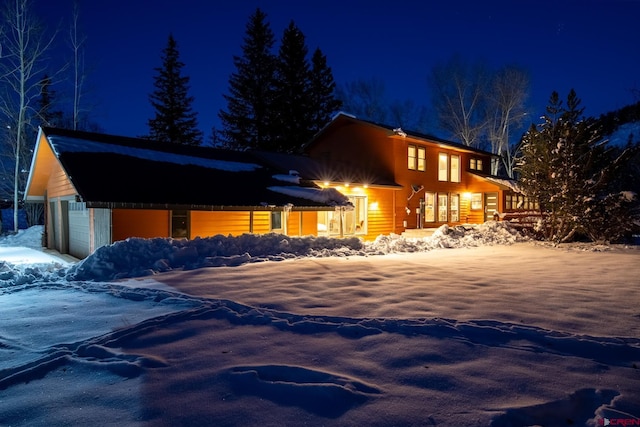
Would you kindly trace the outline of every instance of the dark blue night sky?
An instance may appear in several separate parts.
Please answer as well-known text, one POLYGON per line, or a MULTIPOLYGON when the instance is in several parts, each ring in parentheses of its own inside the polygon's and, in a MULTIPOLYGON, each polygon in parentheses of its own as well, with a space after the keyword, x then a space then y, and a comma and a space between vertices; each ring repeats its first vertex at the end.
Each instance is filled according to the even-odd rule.
MULTIPOLYGON (((111 0, 103 2, 80 0, 80 24, 86 37, 87 97, 92 106, 92 116, 107 133, 134 136, 147 134, 147 121, 153 113, 147 97, 153 88, 154 68, 161 65, 160 56, 170 32, 174 35, 188 76, 200 126, 207 137, 212 126, 219 126, 217 112, 226 106, 222 96, 227 90, 229 74, 235 71, 232 55, 240 55, 248 17, 259 7, 265 12, 278 42, 286 26, 292 19, 306 36, 309 50, 320 47, 325 54, 338 84, 360 79, 376 78, 383 81, 390 100, 410 99, 429 105, 426 77, 433 66, 459 54, 470 60, 482 59, 494 66, 517 64, 529 70, 532 78, 530 105, 541 115, 553 89, 564 99, 572 87, 581 99, 587 115, 598 115, 638 101, 631 92, 640 89, 640 0, 557 0, 465 1, 401 0, 378 2, 367 0, 316 1, 284 0, 241 0, 218 2, 207 0, 111 0)), ((71 16, 73 0, 36 0, 36 10, 52 27, 71 16)), ((60 37, 67 30, 62 23, 60 37)))

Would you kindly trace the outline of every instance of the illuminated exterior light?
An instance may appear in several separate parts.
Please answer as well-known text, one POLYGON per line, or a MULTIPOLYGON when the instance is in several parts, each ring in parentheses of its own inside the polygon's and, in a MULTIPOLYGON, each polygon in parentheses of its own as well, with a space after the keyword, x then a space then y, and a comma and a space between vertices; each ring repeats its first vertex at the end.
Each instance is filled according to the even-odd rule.
POLYGON ((370 210, 374 210, 374 211, 379 209, 379 205, 378 202, 372 202, 371 204, 370 202, 369 208, 370 210))

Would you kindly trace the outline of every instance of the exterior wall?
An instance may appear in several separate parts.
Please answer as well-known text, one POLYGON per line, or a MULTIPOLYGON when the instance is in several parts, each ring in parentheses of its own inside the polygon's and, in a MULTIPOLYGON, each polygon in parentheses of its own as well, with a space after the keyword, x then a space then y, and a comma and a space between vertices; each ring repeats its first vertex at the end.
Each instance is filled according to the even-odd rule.
POLYGON ((301 226, 300 229, 301 231, 300 236, 317 236, 317 223, 318 213, 314 211, 304 211, 298 212, 300 215, 301 226))
MULTIPOLYGON (((270 211, 195 211, 191 211, 190 222, 190 237, 206 237, 220 234, 236 236, 246 233, 263 234, 271 232, 270 211)), ((317 213, 312 211, 290 211, 287 223, 287 235, 294 236, 317 235, 317 213)))
POLYGON ((151 238, 158 237, 169 237, 170 233, 170 211, 164 210, 134 209, 114 209, 112 212, 112 238, 114 242, 125 239, 129 237, 151 238))
POLYGON ((367 189, 368 201, 367 224, 365 240, 373 240, 381 234, 386 234, 395 233, 394 222, 394 202, 396 190, 384 189, 367 189))
POLYGON ((250 212, 246 211, 190 211, 190 238, 201 237, 208 237, 218 235, 230 235, 237 236, 242 234, 251 232, 251 217, 250 212))
POLYGON ((371 177, 380 177, 392 179, 395 164, 394 153, 386 132, 374 127, 359 125, 349 125, 331 129, 321 136, 322 143, 313 144, 308 151, 309 156, 327 165, 327 176, 321 179, 328 181, 344 181, 352 177, 351 182, 357 182, 362 184, 371 183, 371 177), (349 176, 355 167, 366 176, 349 176))
POLYGON ((55 161, 47 184, 47 194, 49 199, 68 196, 75 196, 77 193, 71 182, 58 161, 55 161))
MULTIPOLYGON (((371 239, 380 234, 399 233, 408 228, 437 227, 443 224, 480 223, 484 221, 484 209, 471 209, 471 194, 492 192, 499 193, 498 198, 501 210, 503 202, 502 190, 496 185, 479 178, 474 173, 489 174, 491 166, 491 155, 450 146, 433 141, 397 135, 384 128, 362 123, 344 121, 335 123, 333 128, 329 127, 309 149, 310 157, 326 162, 333 167, 347 166, 357 170, 369 171, 379 178, 389 179, 402 186, 400 190, 380 190, 384 193, 374 193, 370 191, 370 208, 375 198, 379 199, 375 209, 368 209, 367 230, 365 238, 371 239), (438 221, 437 208, 435 221, 426 223, 417 211, 425 197, 425 192, 447 195, 449 201, 452 195, 459 197, 459 221, 451 221, 450 214, 447 221, 438 221), (440 181, 438 175, 440 153, 459 156, 460 182, 440 181), (425 149, 425 166, 424 171, 413 170, 408 168, 408 145, 412 145, 425 149), (482 161, 482 168, 471 171, 471 158, 482 161), (412 187, 423 188, 413 195, 412 187)), ((348 189, 337 187, 344 194, 349 195, 348 189)), ((352 181, 367 184, 366 180, 352 181)))

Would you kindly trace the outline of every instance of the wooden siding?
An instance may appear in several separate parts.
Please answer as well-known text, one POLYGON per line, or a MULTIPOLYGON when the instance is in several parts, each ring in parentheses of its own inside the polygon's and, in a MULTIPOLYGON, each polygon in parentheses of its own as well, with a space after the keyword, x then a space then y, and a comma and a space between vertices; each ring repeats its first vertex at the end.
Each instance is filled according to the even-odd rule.
POLYGON ((208 237, 218 235, 228 235, 237 236, 242 234, 251 232, 250 223, 250 213, 246 211, 190 211, 190 234, 191 238, 200 237, 208 237))
POLYGON ((383 189, 367 189, 368 198, 367 215, 367 226, 365 240, 373 240, 382 234, 388 234, 394 232, 393 224, 394 212, 393 208, 394 204, 395 190, 383 189))
POLYGON ((301 236, 317 236, 317 228, 318 216, 317 212, 311 211, 307 212, 306 210, 302 212, 297 212, 300 214, 302 223, 301 228, 301 236))
MULTIPOLYGON (((484 221, 484 210, 471 210, 467 194, 474 193, 499 192, 499 202, 503 204, 503 198, 499 187, 478 177, 473 172, 489 173, 491 165, 491 155, 410 136, 405 137, 394 134, 387 129, 363 123, 354 122, 344 125, 338 124, 333 128, 329 127, 310 147, 309 154, 313 158, 350 166, 357 170, 369 170, 384 178, 389 178, 403 187, 396 191, 388 190, 385 197, 379 195, 378 210, 369 209, 375 197, 373 192, 369 192, 368 227, 365 239, 371 239, 380 234, 400 233, 407 228, 420 228, 419 219, 416 211, 427 192, 450 195, 459 195, 459 221, 447 224, 472 223, 480 223, 484 221), (438 175, 440 153, 459 156, 459 182, 451 182, 449 174, 446 181, 440 181, 438 175), (408 145, 425 149, 425 171, 408 169, 408 145), (482 161, 482 169, 471 171, 470 166, 471 158, 482 161), (412 195, 412 186, 422 187, 420 191, 412 195)), ((437 222, 422 223, 422 227, 438 227, 445 222, 437 222)))
POLYGON ((270 211, 253 211, 253 223, 252 232, 256 234, 265 234, 271 232, 270 215, 270 211))
POLYGON ((47 196, 51 199, 59 197, 71 196, 75 196, 77 193, 70 180, 58 161, 54 161, 47 185, 47 196))
POLYGON ((162 210, 114 209, 112 212, 112 230, 113 242, 123 240, 129 237, 151 238, 158 237, 169 237, 170 211, 162 210))

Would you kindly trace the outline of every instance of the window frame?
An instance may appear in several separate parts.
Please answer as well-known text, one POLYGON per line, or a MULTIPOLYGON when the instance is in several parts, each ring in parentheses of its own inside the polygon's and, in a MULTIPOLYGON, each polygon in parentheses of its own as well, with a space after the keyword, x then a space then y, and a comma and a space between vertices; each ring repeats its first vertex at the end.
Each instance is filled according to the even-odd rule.
POLYGON ((190 210, 171 210, 170 219, 170 234, 171 238, 189 238, 190 232, 190 210), (177 228, 176 220, 181 219, 179 218, 184 218, 184 232, 177 233, 177 231, 183 228, 177 228))
POLYGON ((410 144, 407 147, 407 165, 409 170, 417 170, 417 146, 410 144))
POLYGON ((438 181, 447 182, 449 178, 449 155, 441 151, 438 156, 438 181))
POLYGON ((455 183, 461 183, 461 174, 460 167, 461 159, 460 155, 452 154, 449 157, 449 181, 455 183), (456 163, 455 172, 455 176, 454 173, 454 158, 456 163))

